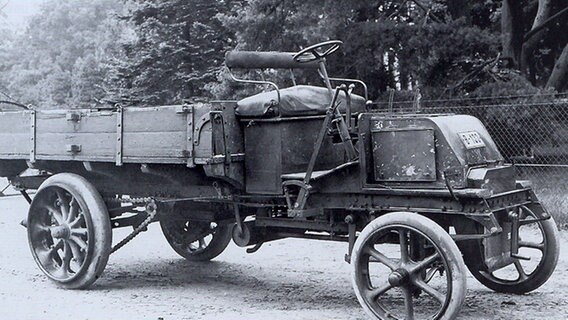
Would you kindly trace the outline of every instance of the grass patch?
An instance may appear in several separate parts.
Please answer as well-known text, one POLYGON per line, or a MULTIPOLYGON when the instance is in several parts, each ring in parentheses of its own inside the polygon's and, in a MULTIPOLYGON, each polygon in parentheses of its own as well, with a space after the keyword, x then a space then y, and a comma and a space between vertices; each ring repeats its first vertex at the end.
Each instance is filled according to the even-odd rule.
POLYGON ((568 184, 565 182, 568 181, 568 168, 560 168, 536 167, 526 168, 519 168, 519 179, 528 180, 532 181, 534 190, 540 201, 554 218, 559 228, 564 230, 568 230, 568 184))

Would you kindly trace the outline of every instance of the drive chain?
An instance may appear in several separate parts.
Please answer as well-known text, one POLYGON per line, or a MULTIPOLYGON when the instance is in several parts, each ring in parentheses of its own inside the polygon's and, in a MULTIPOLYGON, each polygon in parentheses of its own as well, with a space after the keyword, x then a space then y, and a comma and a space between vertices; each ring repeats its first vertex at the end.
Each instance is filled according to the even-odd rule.
POLYGON ((157 213, 157 207, 155 201, 151 198, 130 198, 124 199, 117 199, 122 203, 145 204, 146 210, 145 212, 149 215, 144 221, 134 228, 133 232, 131 233, 113 247, 112 248, 110 253, 112 254, 124 246, 142 232, 146 230, 147 226, 153 221, 157 213))

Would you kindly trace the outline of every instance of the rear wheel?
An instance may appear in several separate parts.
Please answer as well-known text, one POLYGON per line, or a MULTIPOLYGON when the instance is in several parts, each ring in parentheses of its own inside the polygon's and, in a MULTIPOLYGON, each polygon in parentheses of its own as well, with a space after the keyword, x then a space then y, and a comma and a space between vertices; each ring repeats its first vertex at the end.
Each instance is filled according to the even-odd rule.
POLYGON ((523 206, 518 209, 519 216, 522 225, 519 229, 519 255, 529 258, 531 260, 520 259, 516 258, 512 264, 491 272, 470 268, 470 271, 477 280, 487 287, 497 292, 505 293, 522 294, 535 290, 544 284, 550 277, 555 269, 558 260, 559 252, 559 245, 558 230, 555 222, 552 217, 546 220, 541 221, 537 220, 542 217, 543 209, 538 205, 531 206, 523 206))
POLYGON ((359 235, 354 246, 351 263, 354 269, 352 281, 359 302, 369 315, 377 319, 454 319, 459 311, 465 298, 466 290, 466 281, 465 266, 460 252, 453 240, 442 228, 433 221, 418 214, 405 212, 397 212, 384 215, 370 222, 359 235))
POLYGON ((40 187, 31 204, 28 215, 28 239, 32 254, 40 269, 52 280, 62 287, 70 289, 80 289, 88 287, 101 275, 107 263, 110 254, 112 238, 112 233, 107 209, 100 195, 91 183, 82 177, 74 174, 62 173, 48 178, 40 187))
POLYGON ((177 218, 164 218, 160 223, 164 236, 172 248, 181 256, 190 261, 208 261, 218 256, 223 252, 230 242, 231 238, 231 226, 227 225, 219 225, 213 222, 205 222, 186 219, 181 217, 177 218))

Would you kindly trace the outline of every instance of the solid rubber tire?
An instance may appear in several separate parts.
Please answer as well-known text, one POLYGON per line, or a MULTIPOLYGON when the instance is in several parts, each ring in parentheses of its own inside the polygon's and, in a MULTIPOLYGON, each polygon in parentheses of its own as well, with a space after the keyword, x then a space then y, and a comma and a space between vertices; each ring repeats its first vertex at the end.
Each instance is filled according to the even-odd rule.
POLYGON ((232 229, 231 225, 218 225, 216 231, 212 235, 212 239, 208 246, 202 251, 196 253, 192 253, 185 249, 174 241, 174 238, 169 236, 166 224, 161 221, 160 225, 165 238, 174 251, 179 255, 189 261, 197 262, 210 261, 222 253, 226 249, 232 238, 232 229))
MULTIPOLYGON (((84 178, 76 174, 68 173, 60 173, 52 176, 45 180, 40 186, 34 198, 38 200, 38 195, 41 195, 42 190, 52 187, 58 187, 63 189, 70 193, 80 204, 84 211, 85 217, 91 221, 87 223, 87 227, 91 226, 88 231, 89 237, 89 253, 86 258, 87 267, 70 282, 64 282, 52 280, 59 286, 66 289, 85 289, 94 283, 102 274, 105 268, 109 258, 112 244, 112 232, 108 210, 100 194, 93 185, 84 178)), ((33 250, 31 240, 31 233, 28 231, 28 238, 32 252, 34 258, 39 267, 43 270, 33 250)), ((35 204, 33 200, 30 206, 29 214, 33 213, 31 209, 35 204)))
POLYGON ((465 299, 467 287, 466 267, 461 253, 457 246, 449 234, 445 230, 432 220, 416 213, 406 212, 393 212, 381 216, 370 222, 360 233, 355 243, 352 253, 351 265, 353 266, 352 279, 352 284, 356 295, 359 302, 367 314, 373 318, 377 319, 381 319, 367 304, 366 300, 362 296, 357 284, 357 266, 362 255, 361 251, 367 239, 371 237, 377 230, 390 226, 403 225, 411 227, 421 231, 435 243, 439 248, 450 269, 452 281, 452 292, 449 303, 444 311, 437 319, 447 320, 454 319, 458 314, 465 299))

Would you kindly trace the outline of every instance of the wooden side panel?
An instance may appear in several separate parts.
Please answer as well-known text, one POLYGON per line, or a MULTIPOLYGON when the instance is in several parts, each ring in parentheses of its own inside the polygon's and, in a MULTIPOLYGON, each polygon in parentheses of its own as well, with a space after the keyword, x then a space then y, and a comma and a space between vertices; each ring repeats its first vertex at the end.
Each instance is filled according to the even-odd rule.
POLYGON ((187 149, 187 113, 176 111, 177 106, 169 106, 165 107, 124 109, 123 120, 124 131, 123 146, 124 161, 129 162, 132 160, 148 159, 150 162, 154 159, 177 159, 179 163, 184 163, 189 156, 187 149))
POLYGON ((29 158, 30 152, 33 146, 33 141, 31 141, 31 135, 32 133, 30 112, 4 112, 0 114, 0 158, 5 159, 25 159, 29 158))
POLYGON ((36 155, 37 159, 56 160, 80 160, 103 161, 112 161, 114 157, 115 149, 116 127, 116 114, 112 112, 99 112, 59 110, 55 111, 49 111, 37 112, 36 125, 36 142, 37 140, 36 155))
POLYGON ((80 110, 44 110, 35 112, 35 135, 32 125, 32 111, 0 113, 0 159, 14 159, 35 160, 94 161, 124 163, 172 163, 194 165, 193 158, 198 148, 201 156, 211 158, 211 131, 209 123, 202 124, 197 133, 195 125, 200 118, 209 119, 210 104, 198 104, 193 106, 164 106, 148 108, 125 108, 120 112, 108 110, 101 111, 84 109, 80 110))

